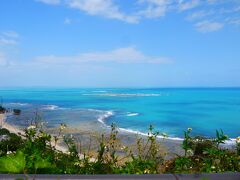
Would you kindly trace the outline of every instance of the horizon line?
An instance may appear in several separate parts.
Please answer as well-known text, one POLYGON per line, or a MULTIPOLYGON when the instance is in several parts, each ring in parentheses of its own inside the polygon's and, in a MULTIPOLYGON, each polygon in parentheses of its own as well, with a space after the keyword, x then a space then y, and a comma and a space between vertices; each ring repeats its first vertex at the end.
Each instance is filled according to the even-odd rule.
POLYGON ((210 89, 219 88, 219 89, 226 88, 240 88, 240 86, 112 86, 114 87, 108 86, 73 86, 5 86, 1 87, 0 85, 0 89, 11 88, 60 88, 79 88, 90 89, 94 88, 105 89, 139 89, 143 88, 144 89, 164 89, 177 88, 181 89, 186 88, 200 88, 204 89, 206 88, 210 89))

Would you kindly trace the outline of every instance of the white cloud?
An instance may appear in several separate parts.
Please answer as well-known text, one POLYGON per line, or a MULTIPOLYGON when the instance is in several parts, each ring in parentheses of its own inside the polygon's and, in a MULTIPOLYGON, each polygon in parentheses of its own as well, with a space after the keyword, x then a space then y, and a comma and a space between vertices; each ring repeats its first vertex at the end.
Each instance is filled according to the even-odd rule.
POLYGON ((216 12, 212 11, 214 10, 208 11, 200 10, 202 11, 197 11, 192 13, 189 15, 188 15, 186 19, 191 21, 204 18, 208 16, 212 15, 216 12))
POLYGON ((19 34, 17 32, 13 31, 8 31, 1 33, 5 36, 12 38, 19 38, 19 34))
POLYGON ((142 68, 148 65, 152 66, 157 64, 161 65, 166 63, 170 63, 173 61, 168 58, 157 56, 148 56, 137 50, 133 47, 127 47, 125 48, 121 48, 109 51, 97 52, 82 53, 78 55, 66 56, 48 56, 33 58, 32 60, 24 61, 10 61, 6 62, 4 55, 0 60, 2 66, 0 66, 0 76, 6 79, 11 79, 11 81, 6 81, 4 85, 17 85, 21 86, 28 85, 36 86, 53 85, 70 85, 74 86, 78 85, 85 86, 91 85, 98 86, 109 86, 111 82, 117 85, 121 82, 128 81, 130 77, 132 80, 128 83, 136 82, 140 79, 139 75, 144 77, 148 76, 142 72, 142 68), (129 68, 136 72, 131 73, 132 77, 125 73, 129 68), (62 79, 66 79, 67 81, 62 82, 62 79), (117 83, 115 79, 118 79, 117 83))
POLYGON ((240 25, 240 18, 230 18, 232 19, 228 19, 227 21, 229 24, 238 25, 236 26, 240 25))
POLYGON ((196 7, 199 5, 200 5, 200 0, 189 0, 183 1, 185 0, 179 0, 179 10, 182 11, 188 10, 196 7))
POLYGON ((6 32, 1 32, 0 35, 0 45, 16 45, 18 43, 16 39, 19 37, 19 34, 13 31, 4 31, 6 32))
MULTIPOLYGON (((185 13, 187 10, 189 13, 185 20, 194 21, 195 26, 199 31, 204 32, 210 32, 218 30, 223 27, 223 23, 207 22, 211 19, 217 22, 223 22, 227 19, 234 18, 232 17, 239 18, 239 14, 240 8, 238 0, 132 0, 128 8, 127 9, 129 10, 124 12, 125 8, 121 9, 120 4, 121 0, 34 0, 41 2, 52 5, 60 5, 64 6, 81 11, 89 15, 94 16, 98 16, 110 19, 120 20, 129 23, 138 23, 142 20, 147 18, 148 19, 159 18, 164 16, 169 13, 185 13), (196 21, 203 21, 197 24, 196 21)), ((71 19, 67 18, 64 20, 64 24, 71 24, 71 19)), ((238 21, 234 21, 231 23, 225 23, 229 25, 232 24, 238 24, 238 21)))
POLYGON ((0 37, 0 45, 13 45, 17 44, 17 41, 12 39, 9 39, 4 37, 0 37))
POLYGON ((112 0, 68 0, 67 3, 70 8, 78 9, 85 12, 90 15, 97 15, 112 19, 116 19, 128 22, 129 23, 136 23, 138 22, 138 18, 135 16, 127 15, 120 11, 118 6, 113 3, 112 0))
POLYGON ((224 24, 222 23, 217 22, 205 21, 201 21, 203 22, 199 22, 195 24, 196 29, 201 32, 205 33, 210 32, 217 31, 223 28, 224 26, 224 24))
POLYGON ((57 5, 61 3, 61 0, 36 0, 34 1, 41 2, 47 4, 53 5, 57 5))
POLYGON ((38 57, 36 58, 36 62, 47 63, 62 64, 77 63, 75 64, 82 63, 92 63, 90 62, 99 63, 107 62, 124 63, 150 63, 163 64, 170 63, 173 61, 169 58, 163 57, 156 57, 148 56, 144 54, 140 51, 133 47, 125 47, 127 48, 123 48, 115 49, 110 51, 102 52, 97 52, 83 53, 78 55, 72 56, 57 56, 53 55, 47 56, 38 57))
POLYGON ((171 0, 138 0, 138 3, 141 4, 145 4, 146 6, 147 7, 143 9, 136 13, 138 14, 138 15, 143 17, 150 18, 157 18, 163 16, 167 13, 168 9, 168 7, 171 3, 171 0))

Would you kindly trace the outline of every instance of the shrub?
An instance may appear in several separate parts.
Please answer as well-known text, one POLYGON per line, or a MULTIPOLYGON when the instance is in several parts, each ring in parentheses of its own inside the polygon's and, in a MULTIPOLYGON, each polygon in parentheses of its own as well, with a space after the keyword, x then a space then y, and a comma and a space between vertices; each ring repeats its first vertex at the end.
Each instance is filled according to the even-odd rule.
POLYGON ((208 149, 216 147, 215 143, 210 139, 205 138, 205 137, 198 136, 191 139, 192 143, 191 142, 192 146, 191 144, 193 151, 194 155, 201 155, 208 149))
MULTIPOLYGON (((225 142, 228 138, 223 132, 222 130, 216 132, 216 138, 212 140, 201 137, 190 137, 190 130, 185 132, 185 138, 183 142, 183 147, 185 151, 185 157, 179 157, 169 161, 165 163, 166 168, 166 172, 177 173, 195 173, 204 172, 208 173, 213 172, 240 172, 240 158, 239 153, 237 149, 237 153, 233 151, 225 149, 220 149, 219 146, 220 144, 225 142), (186 156, 189 150, 192 150, 194 152, 190 156, 186 156)), ((236 144, 237 148, 238 148, 240 144, 236 144)))
POLYGON ((9 130, 8 130, 4 128, 0 128, 0 135, 8 135, 10 133, 9 130))
POLYGON ((4 131, 1 132, 5 131, 6 138, 2 139, 0 142, 0 156, 4 156, 9 152, 13 152, 17 150, 22 147, 24 141, 23 141, 21 137, 13 133, 9 133, 9 131, 2 130, 4 131))
POLYGON ((23 138, 8 131, 3 129, 0 132, 9 138, 0 142, 1 155, 0 160, 0 172, 4 173, 47 174, 114 174, 118 173, 125 174, 144 174, 167 173, 177 173, 224 172, 240 172, 239 139, 237 139, 237 149, 236 151, 219 148, 220 143, 224 143, 226 138, 222 131, 218 132, 213 140, 200 137, 191 137, 189 133, 193 130, 190 128, 184 133, 185 137, 182 146, 185 151, 185 156, 179 156, 173 159, 168 160, 164 160, 164 155, 161 149, 161 145, 157 139, 159 132, 155 132, 153 127, 150 126, 147 138, 138 138, 135 149, 123 146, 118 138, 118 130, 115 125, 111 125, 111 131, 108 135, 104 134, 98 138, 99 142, 97 151, 91 154, 91 142, 87 151, 81 151, 82 155, 78 154, 75 138, 71 135, 62 136, 63 130, 67 125, 61 124, 58 135, 53 136, 43 131, 41 126, 31 125, 25 131, 25 135, 23 138), (56 145, 61 138, 68 148, 68 152, 64 153, 56 150, 56 145))

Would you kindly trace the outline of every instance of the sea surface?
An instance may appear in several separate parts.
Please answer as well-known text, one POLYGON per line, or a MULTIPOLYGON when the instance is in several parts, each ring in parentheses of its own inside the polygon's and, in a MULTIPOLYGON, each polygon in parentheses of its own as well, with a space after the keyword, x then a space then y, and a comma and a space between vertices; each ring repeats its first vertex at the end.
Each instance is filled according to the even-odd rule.
POLYGON ((0 99, 2 96, 3 105, 9 108, 19 108, 23 111, 21 117, 9 117, 8 120, 12 123, 19 125, 25 126, 33 120, 33 113, 39 113, 43 119, 48 122, 48 127, 57 126, 61 123, 65 123, 70 126, 77 128, 84 122, 95 122, 96 126, 101 126, 107 129, 113 122, 119 127, 121 131, 126 131, 134 133, 147 133, 149 125, 153 125, 158 131, 167 133, 171 138, 183 138, 183 131, 190 127, 194 130, 191 132, 195 135, 201 135, 214 138, 216 129, 221 129, 233 139, 240 135, 240 88, 170 88, 138 89, 134 88, 130 89, 116 88, 0 88, 0 99))

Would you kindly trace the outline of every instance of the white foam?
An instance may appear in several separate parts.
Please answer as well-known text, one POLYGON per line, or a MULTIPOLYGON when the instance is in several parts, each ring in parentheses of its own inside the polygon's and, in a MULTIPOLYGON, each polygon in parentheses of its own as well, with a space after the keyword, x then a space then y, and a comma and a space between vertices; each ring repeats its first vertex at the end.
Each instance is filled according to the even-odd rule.
POLYGON ((138 113, 133 113, 129 112, 128 111, 127 116, 131 117, 132 116, 138 116, 140 114, 138 113))
MULTIPOLYGON (((129 129, 121 128, 117 128, 123 132, 129 133, 136 134, 144 136, 149 136, 147 135, 149 134, 145 133, 142 132, 129 129)), ((160 135, 156 137, 162 139, 164 139, 162 138, 166 139, 178 141, 182 141, 184 139, 177 137, 165 137, 160 135)))
POLYGON ((26 106, 30 104, 26 103, 9 103, 10 105, 19 106, 26 106))
MULTIPOLYGON (((114 115, 114 112, 112 111, 106 111, 105 114, 100 115, 98 119, 97 120, 101 123, 108 128, 110 128, 110 126, 105 123, 105 120, 110 117, 114 115)), ((149 134, 145 133, 138 131, 130 129, 122 128, 118 128, 120 131, 133 134, 138 134, 144 136, 149 136, 147 135, 149 134)), ((157 138, 173 140, 177 141, 181 141, 184 139, 177 137, 165 137, 160 135, 158 136, 157 137, 157 138)), ((101 110, 87 109, 93 111, 102 112, 101 110)))
MULTIPOLYGON (((104 121, 108 118, 114 115, 115 114, 111 111, 106 111, 106 113, 99 116, 97 120, 104 125, 108 127, 104 121)), ((97 111, 99 111, 98 109, 97 111)))
POLYGON ((62 109, 58 107, 60 106, 55 105, 43 105, 43 108, 42 109, 49 110, 53 110, 62 109))

